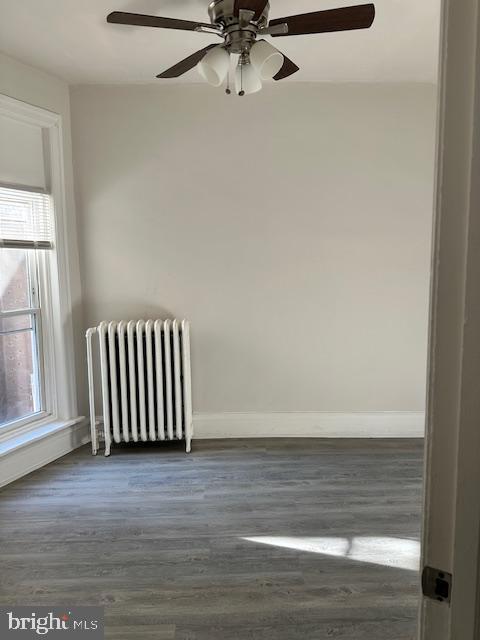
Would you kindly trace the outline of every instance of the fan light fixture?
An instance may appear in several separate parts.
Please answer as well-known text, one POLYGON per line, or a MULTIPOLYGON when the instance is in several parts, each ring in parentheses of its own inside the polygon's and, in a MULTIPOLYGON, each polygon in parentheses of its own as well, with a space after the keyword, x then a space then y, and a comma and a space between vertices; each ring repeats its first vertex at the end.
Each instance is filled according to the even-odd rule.
POLYGON ((268 79, 272 79, 280 70, 284 63, 284 56, 274 47, 265 40, 261 40, 254 43, 250 51, 250 59, 251 63, 261 78, 265 80, 268 79))
POLYGON ((201 76, 211 85, 218 88, 223 82, 228 74, 230 63, 230 56, 221 44, 211 49, 196 66, 201 76))
MULTIPOLYGON (((210 22, 200 22, 117 11, 110 13, 107 17, 107 23, 199 32, 219 36, 224 42, 220 45, 211 44, 185 58, 157 76, 157 78, 177 78, 196 66, 202 77, 211 85, 219 87, 229 75, 230 55, 239 55, 239 61, 235 74, 236 93, 241 96, 259 91, 262 86, 262 80, 271 79, 278 81, 288 77, 299 71, 299 67, 291 60, 266 41, 263 36, 279 37, 367 29, 372 25, 375 17, 375 5, 366 4, 300 14, 269 20, 270 5, 268 0, 210 0, 208 7, 210 22)), ((227 78, 226 94, 231 94, 227 78)))

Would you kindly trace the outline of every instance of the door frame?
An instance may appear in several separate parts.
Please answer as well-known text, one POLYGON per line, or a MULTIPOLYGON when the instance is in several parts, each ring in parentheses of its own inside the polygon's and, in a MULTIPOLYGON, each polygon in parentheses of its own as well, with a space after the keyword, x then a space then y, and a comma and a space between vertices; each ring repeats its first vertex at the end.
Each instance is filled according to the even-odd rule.
POLYGON ((480 634, 480 0, 443 0, 441 24, 437 150, 430 314, 426 426, 425 492, 422 549, 422 566, 430 566, 452 574, 451 604, 421 597, 419 640, 478 640, 480 634))

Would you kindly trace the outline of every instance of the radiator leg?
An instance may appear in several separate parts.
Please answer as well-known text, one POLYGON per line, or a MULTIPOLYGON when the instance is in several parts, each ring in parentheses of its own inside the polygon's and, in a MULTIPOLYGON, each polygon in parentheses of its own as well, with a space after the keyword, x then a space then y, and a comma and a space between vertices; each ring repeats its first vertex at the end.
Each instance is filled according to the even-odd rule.
POLYGON ((92 426, 91 435, 91 443, 92 455, 95 456, 97 455, 99 448, 99 444, 97 430, 96 431, 97 426, 95 422, 93 428, 92 426))
POLYGON ((86 333, 87 351, 88 373, 89 401, 90 424, 91 434, 92 455, 97 455, 98 449, 98 438, 96 418, 95 405, 94 382, 93 366, 92 343, 92 336, 97 332, 96 328, 89 328, 86 333))
POLYGON ((105 457, 106 457, 110 456, 111 450, 111 439, 109 431, 105 428, 105 424, 104 426, 104 435, 105 449, 104 453, 105 457))
POLYGON ((96 425, 95 422, 94 422, 91 428, 91 442, 92 454, 93 456, 97 455, 98 451, 98 437, 96 429, 96 425))
POLYGON ((191 451, 191 438, 187 438, 186 441, 186 453, 190 453, 191 451))

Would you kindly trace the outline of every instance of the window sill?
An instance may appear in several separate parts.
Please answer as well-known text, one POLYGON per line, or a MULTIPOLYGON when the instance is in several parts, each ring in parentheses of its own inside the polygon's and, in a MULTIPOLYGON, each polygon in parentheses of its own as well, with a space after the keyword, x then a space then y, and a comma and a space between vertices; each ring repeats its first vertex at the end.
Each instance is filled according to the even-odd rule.
POLYGON ((0 427, 0 443, 1 443, 13 436, 22 434, 32 430, 33 429, 53 421, 53 415, 45 411, 42 412, 31 414, 17 420, 12 421, 0 427))
POLYGON ((56 420, 51 418, 47 421, 43 421, 39 424, 33 425, 27 430, 22 429, 20 434, 15 431, 11 431, 3 437, 0 442, 0 458, 18 450, 78 424, 80 424, 84 419, 82 416, 65 420, 56 420))

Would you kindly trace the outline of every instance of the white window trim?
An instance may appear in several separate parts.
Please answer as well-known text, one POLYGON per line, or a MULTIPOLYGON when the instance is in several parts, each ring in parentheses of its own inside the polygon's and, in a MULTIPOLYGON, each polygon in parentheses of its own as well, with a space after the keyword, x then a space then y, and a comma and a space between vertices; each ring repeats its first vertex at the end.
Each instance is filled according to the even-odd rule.
POLYGON ((45 152, 54 211, 54 250, 45 252, 38 258, 44 262, 43 274, 48 274, 49 287, 43 286, 42 317, 44 325, 47 329, 43 331, 43 339, 49 341, 45 346, 44 380, 45 384, 46 411, 11 423, 0 430, 0 442, 20 433, 24 434, 49 424, 71 423, 72 419, 78 420, 77 409, 74 351, 73 344, 72 307, 70 284, 70 269, 68 249, 62 119, 60 115, 0 94, 0 114, 18 121, 41 127, 43 131, 45 152))

